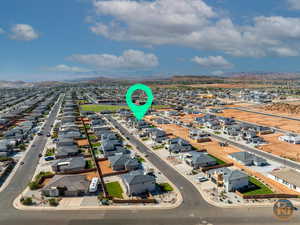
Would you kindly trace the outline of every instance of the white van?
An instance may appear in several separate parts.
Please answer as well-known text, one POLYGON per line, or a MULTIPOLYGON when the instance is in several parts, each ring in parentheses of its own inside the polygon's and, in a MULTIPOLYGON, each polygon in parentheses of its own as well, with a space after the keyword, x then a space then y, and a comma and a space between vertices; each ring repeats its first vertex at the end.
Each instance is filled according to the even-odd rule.
POLYGON ((89 187, 89 192, 92 193, 96 192, 98 188, 99 180, 99 178, 97 177, 93 177, 89 187))

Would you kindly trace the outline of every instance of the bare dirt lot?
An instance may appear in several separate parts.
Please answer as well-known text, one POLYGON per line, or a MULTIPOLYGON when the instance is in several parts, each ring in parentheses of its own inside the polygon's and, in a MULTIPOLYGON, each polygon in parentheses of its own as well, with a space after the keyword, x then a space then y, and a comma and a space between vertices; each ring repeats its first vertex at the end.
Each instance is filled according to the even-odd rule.
POLYGON ((297 161, 300 161, 300 146, 298 145, 292 144, 285 142, 280 141, 278 138, 279 137, 283 135, 281 134, 276 133, 272 134, 264 135, 263 137, 269 144, 264 145, 260 146, 260 149, 273 154, 286 158, 297 161))
POLYGON ((300 122, 287 119, 283 119, 270 116, 262 115, 254 113, 246 112, 234 109, 226 109, 222 111, 224 112, 217 115, 227 117, 232 117, 238 120, 246 121, 247 122, 259 124, 265 126, 275 127, 281 129, 293 132, 300 133, 300 122))
POLYGON ((259 88, 268 87, 272 87, 272 85, 257 84, 237 83, 215 83, 213 84, 198 84, 188 85, 186 86, 195 87, 205 87, 222 88, 259 88))
POLYGON ((166 88, 175 88, 180 86, 181 87, 186 86, 184 87, 202 88, 260 88, 269 87, 273 87, 272 85, 258 84, 240 83, 215 83, 211 84, 201 84, 183 85, 175 84, 157 85, 153 85, 153 87, 166 88))
MULTIPOLYGON (((257 111, 265 113, 268 113, 276 115, 285 116, 295 118, 300 118, 300 113, 295 113, 285 112, 281 110, 267 110, 266 107, 262 106, 257 106, 251 105, 253 106, 243 106, 249 108, 250 110, 257 111)), ((288 103, 291 105, 293 105, 293 103, 288 103)))

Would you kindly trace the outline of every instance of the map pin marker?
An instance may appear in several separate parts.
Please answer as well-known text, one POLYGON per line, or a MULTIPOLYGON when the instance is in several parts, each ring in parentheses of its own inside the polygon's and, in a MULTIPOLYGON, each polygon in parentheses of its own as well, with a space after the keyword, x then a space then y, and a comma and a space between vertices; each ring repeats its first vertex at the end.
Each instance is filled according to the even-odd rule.
POLYGON ((133 113, 137 120, 142 120, 147 111, 151 106, 153 101, 153 96, 151 88, 143 84, 135 84, 128 89, 126 95, 126 101, 128 106, 133 113), (143 105, 137 105, 132 102, 132 95, 136 90, 141 90, 145 92, 147 96, 147 102, 143 105))

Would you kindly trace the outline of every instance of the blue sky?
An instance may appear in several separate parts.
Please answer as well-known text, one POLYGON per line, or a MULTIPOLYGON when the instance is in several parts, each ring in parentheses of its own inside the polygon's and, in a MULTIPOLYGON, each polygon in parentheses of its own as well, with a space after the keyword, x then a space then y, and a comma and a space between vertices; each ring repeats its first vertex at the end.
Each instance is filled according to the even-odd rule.
POLYGON ((100 0, 53 0, 49 1, 31 0, 22 1, 16 0, 1 0, 0 7, 0 80, 21 80, 30 81, 71 79, 85 77, 105 76, 110 77, 134 77, 138 76, 151 77, 159 77, 177 74, 212 74, 221 75, 229 72, 250 71, 296 72, 300 70, 300 0, 253 0, 249 1, 235 0, 100 0))

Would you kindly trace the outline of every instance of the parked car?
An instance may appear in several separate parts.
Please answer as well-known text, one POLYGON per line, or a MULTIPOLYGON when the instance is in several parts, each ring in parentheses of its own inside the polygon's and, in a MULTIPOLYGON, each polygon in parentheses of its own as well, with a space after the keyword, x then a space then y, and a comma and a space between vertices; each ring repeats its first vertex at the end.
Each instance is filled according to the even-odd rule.
POLYGON ((46 162, 47 161, 50 161, 55 159, 55 157, 53 156, 49 156, 44 158, 46 162))
POLYGON ((203 182, 208 181, 208 178, 206 177, 199 177, 197 178, 199 182, 203 182))

